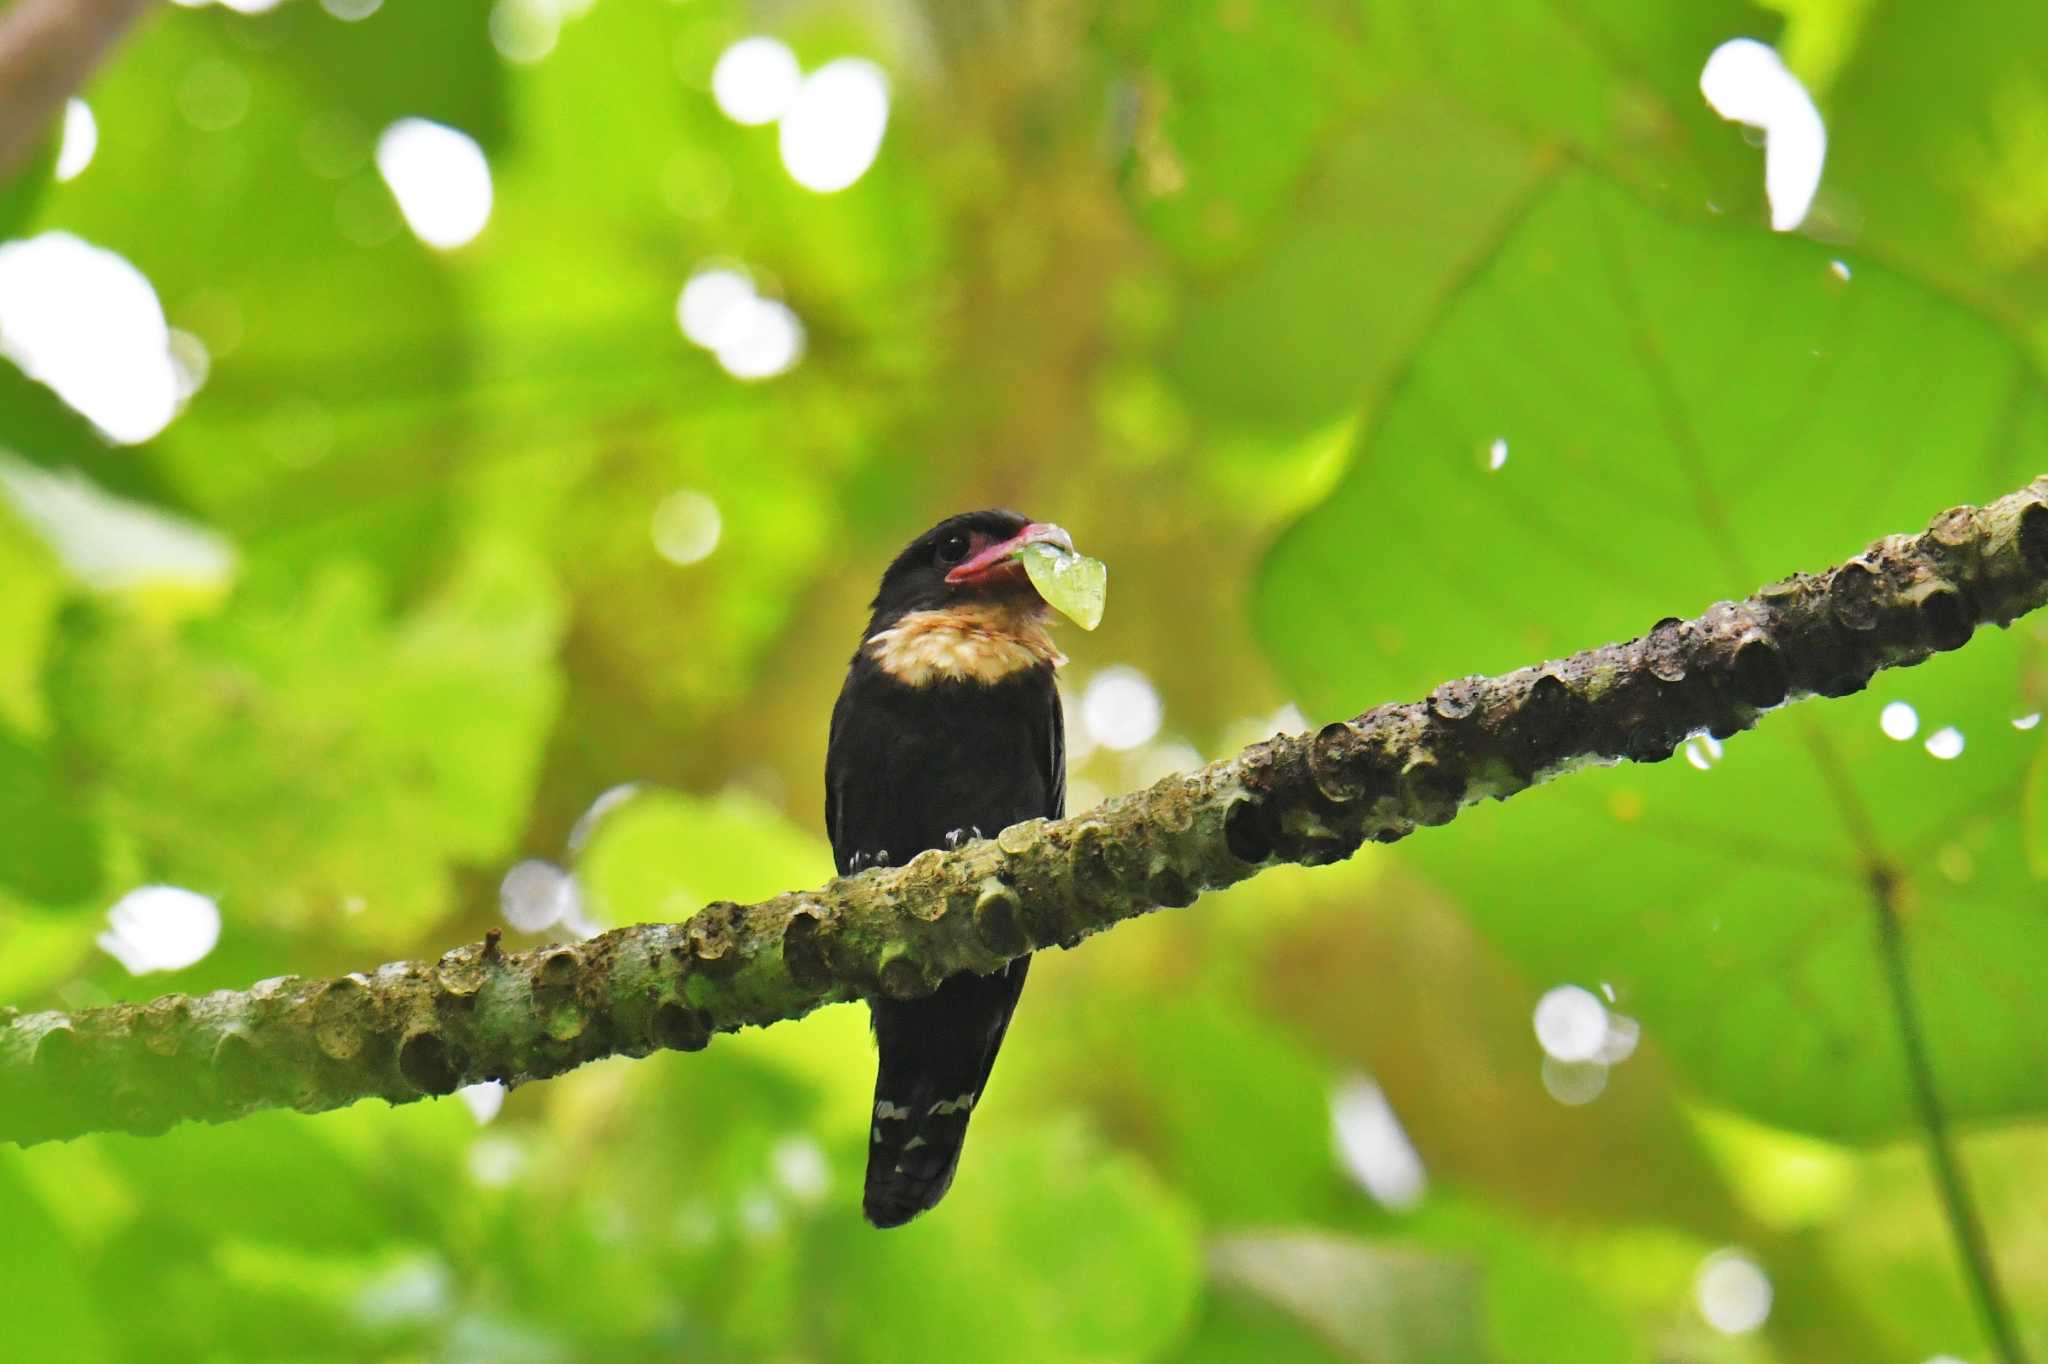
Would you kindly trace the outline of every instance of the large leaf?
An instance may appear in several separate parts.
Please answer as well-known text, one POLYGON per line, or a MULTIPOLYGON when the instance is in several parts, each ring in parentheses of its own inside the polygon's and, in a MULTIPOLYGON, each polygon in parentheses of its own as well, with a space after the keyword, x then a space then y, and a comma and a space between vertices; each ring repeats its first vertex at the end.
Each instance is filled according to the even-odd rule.
POLYGON ((1969 289, 1988 309, 2014 318, 2038 311, 2048 295, 2043 249, 2048 243, 2048 7, 1966 0, 1937 7, 1895 2, 1872 5, 1848 60, 1824 102, 1828 119, 1853 134, 1833 138, 1823 204, 1876 247, 1910 261, 1919 271, 1969 289))
MULTIPOLYGON (((1303 696, 1328 715, 1423 692, 1435 681, 1625 637, 1796 568, 1819 568, 1879 533, 1921 525, 1931 508, 1994 494, 2048 462, 2038 391, 2015 351, 1979 321, 1861 261, 1845 282, 1817 246, 1745 230, 1670 222, 1603 182, 1577 177, 1547 196, 1426 341, 1343 485, 1278 545, 1259 582, 1259 621, 1272 654, 1303 696)), ((1871 1137, 1911 1121, 1876 941, 1866 862, 1874 852, 1906 869, 1908 944, 1945 1093, 1961 1114, 2029 1112, 2048 1099, 2040 1040, 2021 1009, 2048 956, 2032 926, 2039 890, 2020 853, 2017 783, 2039 742, 2008 722, 2036 706, 2019 689, 2029 626, 1878 684, 1869 695, 1771 718, 1702 773, 1684 761, 1592 775, 1416 839, 1412 854, 1542 981, 1610 982, 1698 1082, 1732 1104, 1808 1129, 1871 1137), (1900 696, 1918 704, 1922 734, 1955 725, 1969 746, 1954 762, 1881 734, 1879 707, 1900 696)))
POLYGON ((1150 1357, 1176 1338, 1190 1319, 1201 1271, 1193 1221, 1183 1206, 1132 1158, 1095 1152, 1079 1127, 1065 1124, 1019 1138, 982 1138, 943 1210, 885 1238, 847 1222, 819 1248, 829 1253, 826 1285, 834 1308, 822 1323, 833 1357, 866 1362, 941 1356, 972 1339, 975 1357, 992 1361, 1083 1360, 1150 1357))
POLYGON ((146 874, 221 896, 230 923, 314 926, 377 938, 432 922, 449 907, 453 865, 503 857, 520 828, 559 691, 552 660, 561 611, 550 576, 526 556, 500 547, 478 547, 418 609, 395 622, 386 619, 368 574, 337 568, 306 584, 257 584, 218 619, 170 630, 117 607, 78 616, 62 645, 52 696, 64 758, 93 774, 94 804, 139 852, 146 874))

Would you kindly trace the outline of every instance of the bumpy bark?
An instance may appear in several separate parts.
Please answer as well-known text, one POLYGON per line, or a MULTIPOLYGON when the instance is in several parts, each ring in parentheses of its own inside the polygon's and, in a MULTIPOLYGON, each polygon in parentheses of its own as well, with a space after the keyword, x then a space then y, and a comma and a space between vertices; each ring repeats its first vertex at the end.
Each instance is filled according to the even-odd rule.
POLYGON ((1308 735, 1283 736, 1063 821, 1030 820, 987 840, 748 906, 715 902, 685 923, 624 927, 582 943, 508 954, 492 938, 442 956, 327 980, 271 979, 246 990, 31 1016, 0 1010, 0 1139, 26 1144, 105 1129, 154 1134, 184 1120, 226 1121, 268 1107, 326 1110, 372 1096, 402 1103, 486 1079, 539 1080, 604 1056, 703 1048, 714 1033, 800 1017, 819 1005, 867 994, 912 998, 959 970, 989 971, 1031 949, 1070 945, 1123 919, 1192 900, 1280 862, 1320 864, 1452 819, 1463 805, 1512 794, 1586 764, 1664 760, 1693 732, 1727 737, 1788 700, 1858 692, 1878 668, 1912 665, 2048 602, 2048 474, 1994 504, 1944 511, 1922 535, 1893 535, 1822 575, 1797 574, 1690 620, 1661 620, 1644 636, 1496 677, 1447 681, 1421 701, 1387 705, 1308 735))

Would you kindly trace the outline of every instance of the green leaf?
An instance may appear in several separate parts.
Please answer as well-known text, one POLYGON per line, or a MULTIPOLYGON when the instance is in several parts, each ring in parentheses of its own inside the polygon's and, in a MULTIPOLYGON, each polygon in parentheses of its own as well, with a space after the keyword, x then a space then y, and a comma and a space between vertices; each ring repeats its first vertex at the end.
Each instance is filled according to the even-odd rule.
POLYGON ((1137 116, 1125 187, 1146 224, 1179 256, 1196 267, 1213 267, 1240 257, 1280 215, 1290 188, 1309 163, 1347 92, 1357 95, 1361 54, 1355 17, 1332 0, 1250 6, 1222 0, 1154 0, 1111 10, 1102 39, 1113 59, 1121 59, 1135 87, 1124 92, 1137 116))
POLYGON ((0 239, 18 236, 26 225, 33 220, 51 183, 59 149, 60 137, 54 131, 39 140, 22 166, 0 183, 0 239))
MULTIPOLYGON (((1260 578, 1257 611, 1266 646, 1303 699, 1325 715, 1348 714, 1465 672, 1489 672, 1643 632, 1661 615, 1688 614, 1796 568, 1820 568, 1878 534, 1921 526, 1933 508, 1998 493, 2048 463, 2040 393, 2012 347, 1984 324, 1881 268, 1859 262, 1844 281, 1821 247, 1756 231, 1669 222, 1610 185, 1581 175, 1550 194, 1427 338, 1344 483, 1277 545, 1260 578)), ((1758 731, 1673 763, 1600 772, 1415 840, 1408 854, 1453 893, 1538 982, 1608 983, 1697 1082, 1729 1105, 1805 1130, 1871 1138, 1913 1123, 1878 959, 1860 827, 1910 878, 1906 933, 1944 1093, 1953 1111, 1974 1116, 2036 1111, 2048 1100, 2048 1074, 2024 1010, 2048 953, 2030 927, 2039 889, 2020 852, 2018 784, 2040 741, 2009 722, 2038 706, 2019 691, 2032 625, 1905 673, 1885 673, 1868 695, 1766 719, 1758 731), (1877 715, 1893 699, 1916 704, 1923 728, 1911 744, 1884 738, 1877 715), (1920 741, 1953 725, 1969 746, 1953 763, 1933 757, 1920 741)))
POLYGON ((0 725, 25 733, 40 733, 46 721, 41 676, 57 613, 69 590, 52 553, 10 511, 0 510, 0 580, 8 587, 0 596, 0 725))
POLYGON ((1286 434, 1301 433, 1350 413, 1393 374, 1469 263, 1501 233, 1544 174, 1543 160, 1525 141, 1426 89, 1407 99, 1382 103, 1332 142, 1301 184, 1293 210, 1246 260, 1187 301, 1179 326, 1167 342, 1166 370, 1188 402, 1234 427, 1286 434))
POLYGON ((2035 5, 2009 6, 1979 1, 1950 7, 1874 3, 1861 26, 1851 55, 1825 96, 1829 125, 1855 134, 1831 138, 1821 208, 1866 233, 1873 252, 1905 260, 1930 278, 1967 288, 1986 310, 2008 316, 2037 315, 2048 299, 2048 280, 2039 265, 2048 238, 2048 83, 2041 56, 2048 51, 2048 10, 2035 5))
POLYGON ((73 1247, 17 1169, 20 1153, 0 1151, 0 1225, 8 1229, 0 1239, 0 1274, 9 1285, 11 1308, 7 1327, 9 1348, 25 1359, 92 1359, 108 1357, 102 1314, 80 1267, 73 1247))
POLYGON ((1314 1233, 1244 1235, 1226 1239, 1211 1248, 1212 1272, 1224 1283, 1281 1308, 1339 1347, 1347 1358, 1415 1364, 1476 1364, 1495 1357, 1484 1339, 1480 1272, 1469 1262, 1314 1233))
POLYGON ((89 895, 101 882, 101 830, 79 806, 48 752, 27 744, 0 725, 0 887, 31 901, 51 905, 65 905, 89 895))
POLYGON ((61 644, 52 696, 64 758, 94 775, 94 804, 139 852, 148 876, 200 889, 220 899, 230 922, 324 928, 375 938, 430 924, 449 908, 454 865, 494 861, 510 850, 531 796, 560 686, 552 661, 562 610, 548 571, 514 550, 477 545, 416 609, 395 621, 384 616, 369 574, 336 565, 309 583, 254 582, 220 618, 180 628, 161 626, 117 607, 77 616, 61 644))
POLYGON ((880 1236, 846 1214, 820 1242, 822 1331, 833 1356, 857 1362, 944 1357, 966 1348, 990 1363, 1149 1358, 1180 1335, 1192 1315, 1200 1280, 1201 1254, 1188 1211, 1134 1159, 1104 1151, 1071 1124, 1024 1134, 980 1133, 954 1187, 940 1208, 902 1229, 880 1236))
POLYGON ((1042 542, 1026 546, 1019 554, 1032 584, 1044 601, 1085 630, 1092 631, 1099 626, 1104 612, 1107 580, 1107 566, 1100 561, 1042 542))
POLYGON ((830 879, 834 866, 823 839, 794 825, 783 814, 753 797, 734 792, 711 798, 649 791, 602 818, 578 865, 579 878, 596 916, 605 923, 656 922, 685 920, 714 898, 747 902, 830 879))

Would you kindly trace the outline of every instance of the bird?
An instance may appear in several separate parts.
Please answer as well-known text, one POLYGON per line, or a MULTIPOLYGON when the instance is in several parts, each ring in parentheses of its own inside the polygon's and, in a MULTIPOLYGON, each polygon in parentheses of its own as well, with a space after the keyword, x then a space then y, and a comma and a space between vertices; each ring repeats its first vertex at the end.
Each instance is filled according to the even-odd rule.
MULTIPOLYGON (((832 713, 827 754, 825 823, 839 874, 905 863, 924 849, 956 847, 1030 818, 1063 816, 1066 789, 1064 723, 1054 672, 1066 661, 1048 633, 1048 610, 1015 556, 1027 545, 1045 543, 1073 550, 1067 531, 1004 509, 951 515, 909 543, 883 573, 869 619, 832 713)), ((863 1200, 864 1215, 878 1229, 900 1226, 938 1203, 952 1183, 971 1115, 984 1090, 1028 973, 1028 953, 990 974, 961 973, 945 979, 927 998, 869 1000, 879 1056, 863 1200)))

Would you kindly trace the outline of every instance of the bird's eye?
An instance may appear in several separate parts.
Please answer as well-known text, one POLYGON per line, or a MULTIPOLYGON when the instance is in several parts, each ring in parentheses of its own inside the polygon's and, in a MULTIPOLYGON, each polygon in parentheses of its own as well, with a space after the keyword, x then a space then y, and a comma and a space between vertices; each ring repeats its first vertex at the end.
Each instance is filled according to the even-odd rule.
POLYGON ((940 539, 936 553, 938 563, 950 565, 958 563, 965 559, 971 546, 969 536, 961 532, 954 532, 940 539))

